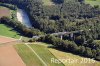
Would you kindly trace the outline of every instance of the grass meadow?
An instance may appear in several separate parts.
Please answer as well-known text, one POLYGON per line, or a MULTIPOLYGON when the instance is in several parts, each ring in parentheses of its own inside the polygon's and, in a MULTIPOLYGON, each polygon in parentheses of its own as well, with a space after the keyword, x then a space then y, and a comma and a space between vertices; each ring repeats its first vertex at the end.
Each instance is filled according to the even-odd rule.
POLYGON ((20 56, 26 65, 27 66, 44 66, 42 63, 37 57, 26 45, 22 44, 18 45, 20 44, 14 46, 20 56))
POLYGON ((85 0, 86 3, 92 5, 92 6, 97 5, 99 5, 100 8, 100 0, 85 0))
POLYGON ((19 33, 14 30, 12 30, 14 29, 3 24, 0 24, 0 35, 9 37, 14 38, 20 38, 20 37, 19 33))
MULTIPOLYGON (((15 47, 18 53, 22 59, 26 64, 28 66, 45 66, 43 64, 33 52, 25 45, 23 44, 19 44, 21 45, 15 45, 15 47)), ((59 64, 57 63, 51 63, 51 58, 55 58, 55 59, 57 58, 53 55, 52 54, 48 49, 47 47, 43 45, 31 44, 31 45, 28 46, 32 47, 32 49, 40 56, 38 57, 42 57, 41 58, 47 65, 48 66, 65 66, 61 63, 59 64)))
MULTIPOLYGON (((51 46, 53 46, 45 43, 37 42, 36 42, 34 43, 29 45, 39 56, 39 58, 40 56, 42 60, 49 66, 75 66, 73 65, 80 66, 100 66, 100 62, 93 60, 92 60, 88 58, 80 57, 82 56, 75 55, 71 53, 65 52, 52 48, 49 47, 51 46), (62 59, 63 60, 64 59, 68 61, 64 62, 63 62, 59 64, 57 63, 51 63, 51 58, 58 59, 62 59)), ((26 45, 22 44, 17 44, 19 45, 15 45, 15 47, 18 53, 26 64, 28 66, 33 66, 31 65, 38 66, 43 66, 42 62, 37 58, 37 57, 26 45)))
POLYGON ((88 58, 80 57, 82 56, 75 55, 71 53, 61 51, 56 49, 50 48, 49 47, 49 51, 59 59, 63 59, 68 61, 61 62, 66 66, 100 66, 100 62, 98 61, 93 60, 88 58))

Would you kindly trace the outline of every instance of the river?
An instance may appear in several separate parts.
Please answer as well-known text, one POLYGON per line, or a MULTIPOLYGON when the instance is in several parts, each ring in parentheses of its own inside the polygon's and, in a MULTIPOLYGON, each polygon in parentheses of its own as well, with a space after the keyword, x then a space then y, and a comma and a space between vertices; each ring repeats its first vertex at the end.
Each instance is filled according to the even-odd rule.
POLYGON ((17 17, 18 21, 19 21, 24 25, 27 27, 30 27, 28 28, 32 27, 31 23, 27 14, 24 10, 20 9, 18 9, 17 12, 17 17))

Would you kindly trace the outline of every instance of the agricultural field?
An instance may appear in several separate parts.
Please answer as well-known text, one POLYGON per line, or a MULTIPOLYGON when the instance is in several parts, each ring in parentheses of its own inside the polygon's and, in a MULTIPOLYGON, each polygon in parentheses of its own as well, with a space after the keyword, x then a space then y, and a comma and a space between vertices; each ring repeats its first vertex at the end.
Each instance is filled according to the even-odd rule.
POLYGON ((16 10, 13 10, 9 8, 2 6, 0 6, 0 18, 4 16, 9 17, 12 19, 17 20, 16 13, 17 13, 16 10))
POLYGON ((10 9, 4 7, 0 7, 0 18, 4 16, 10 17, 9 16, 11 15, 10 10, 10 9))
POLYGON ((48 66, 63 66, 63 64, 61 62, 60 64, 56 63, 52 63, 51 60, 53 58, 58 59, 56 57, 51 54, 48 50, 48 48, 42 45, 41 45, 33 44, 35 45, 30 45, 33 49, 33 51, 34 49, 37 53, 43 60, 47 65, 48 66))
MULTIPOLYGON (((86 58, 76 55, 66 52, 63 52, 59 50, 52 48, 48 48, 53 45, 47 45, 49 44, 38 42, 34 42, 36 43, 29 44, 29 45, 39 56, 47 65, 48 66, 75 66, 73 65, 80 66, 100 66, 100 63, 97 61, 87 58, 86 58), (53 59, 60 61, 57 63, 51 63, 51 58, 55 58, 53 59), (67 60, 67 61, 65 62, 61 62, 61 58, 63 61, 64 59, 67 60), (70 61, 72 61, 73 60, 75 61, 71 62, 70 61), (70 60, 69 62, 68 60, 70 60)), ((38 58, 30 49, 30 47, 29 49, 26 45, 22 44, 19 44, 14 46, 16 49, 18 53, 23 60, 26 64, 28 66, 33 66, 31 65, 40 66, 45 66, 43 64, 38 58)))
POLYGON ((12 30, 14 29, 3 24, 0 24, 0 35, 9 37, 14 38, 20 38, 20 34, 14 30, 12 30))
POLYGON ((7 45, 15 44, 19 41, 18 40, 13 38, 2 36, 0 36, 0 45, 5 45, 9 44, 7 45))
MULTIPOLYGON (((3 24, 0 24, 0 35, 9 37, 14 38, 19 38, 20 37, 19 33, 13 30, 13 28, 11 28, 3 24)), ((15 15, 16 13, 16 11, 10 9, 2 6, 0 6, 0 18, 4 16, 9 17, 13 19, 16 19, 15 15)))
POLYGON ((77 55, 72 54, 67 52, 63 52, 64 51, 56 50, 57 49, 49 48, 49 50, 53 55, 55 55, 58 59, 64 59, 68 61, 63 62, 63 64, 65 64, 65 66, 74 66, 75 65, 75 66, 100 66, 100 62, 99 61, 96 61, 88 58, 81 57, 77 55), (69 62, 68 60, 70 60, 69 62), (71 62, 70 62, 71 61, 71 62))
POLYGON ((13 46, 15 47, 18 53, 24 62, 25 62, 26 66, 34 66, 32 65, 37 66, 43 66, 43 64, 41 62, 35 55, 28 47, 23 44, 21 44, 13 46))
POLYGON ((6 45, 8 46, 0 46, 0 66, 26 66, 20 57, 17 53, 15 49, 14 50, 13 46, 9 45, 10 46, 6 45))
POLYGON ((100 0, 85 0, 86 3, 92 5, 92 6, 97 5, 99 5, 100 8, 100 0))
MULTIPOLYGON (((15 47, 18 53, 26 64, 28 66, 44 66, 42 62, 41 64, 41 62, 38 58, 31 50, 32 49, 29 49, 26 45, 22 44, 20 45, 15 45, 15 47)), ((47 65, 48 66, 65 66, 61 63, 59 64, 57 63, 51 63, 51 58, 55 58, 56 60, 56 57, 50 53, 47 47, 43 45, 34 44, 30 44, 32 45, 29 45, 38 55, 47 65)))

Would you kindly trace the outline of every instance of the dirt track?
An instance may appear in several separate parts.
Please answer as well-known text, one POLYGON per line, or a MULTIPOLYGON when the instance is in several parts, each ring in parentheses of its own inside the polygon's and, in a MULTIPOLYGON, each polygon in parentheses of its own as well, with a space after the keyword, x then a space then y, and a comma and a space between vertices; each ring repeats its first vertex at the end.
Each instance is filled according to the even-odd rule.
POLYGON ((11 46, 6 45, 8 46, 1 46, 0 49, 0 66, 26 66, 20 57, 17 53, 15 49, 14 50, 13 46, 9 45, 11 46))
POLYGON ((17 41, 17 39, 15 39, 3 36, 0 36, 0 43, 5 43, 10 42, 17 41))

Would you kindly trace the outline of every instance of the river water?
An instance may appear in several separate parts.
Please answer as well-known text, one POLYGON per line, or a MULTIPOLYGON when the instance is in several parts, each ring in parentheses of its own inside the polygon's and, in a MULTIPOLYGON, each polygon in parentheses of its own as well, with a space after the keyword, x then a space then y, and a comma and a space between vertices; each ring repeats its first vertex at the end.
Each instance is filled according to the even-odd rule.
POLYGON ((24 10, 20 9, 18 9, 17 12, 17 17, 18 21, 19 21, 24 25, 27 27, 30 27, 28 28, 32 27, 31 23, 27 14, 24 10))

